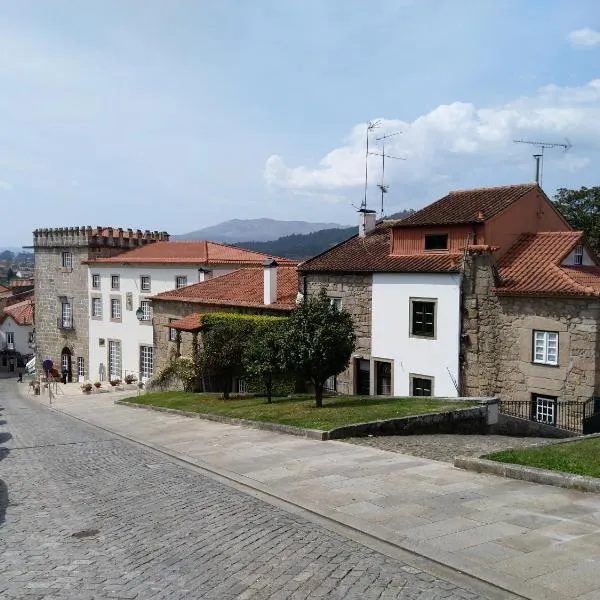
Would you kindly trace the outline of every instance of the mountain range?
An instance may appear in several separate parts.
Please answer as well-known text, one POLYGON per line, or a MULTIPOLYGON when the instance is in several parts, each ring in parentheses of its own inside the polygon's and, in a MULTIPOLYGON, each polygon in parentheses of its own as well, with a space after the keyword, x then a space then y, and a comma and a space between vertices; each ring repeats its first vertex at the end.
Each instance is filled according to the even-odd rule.
POLYGON ((283 221, 267 218, 257 219, 233 219, 211 226, 179 235, 171 235, 172 240, 206 240, 224 243, 238 243, 244 240, 251 240, 257 242, 263 242, 276 240, 284 236, 295 234, 306 234, 325 229, 339 229, 345 226, 334 223, 328 223, 297 221, 283 221))

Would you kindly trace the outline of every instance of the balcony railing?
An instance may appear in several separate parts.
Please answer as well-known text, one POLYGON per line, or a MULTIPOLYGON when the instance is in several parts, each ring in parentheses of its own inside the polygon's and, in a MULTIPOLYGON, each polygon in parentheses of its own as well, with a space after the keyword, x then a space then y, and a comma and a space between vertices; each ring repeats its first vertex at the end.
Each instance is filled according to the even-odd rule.
POLYGON ((57 327, 60 329, 66 330, 70 330, 74 329, 74 327, 73 318, 58 317, 57 320, 57 327))

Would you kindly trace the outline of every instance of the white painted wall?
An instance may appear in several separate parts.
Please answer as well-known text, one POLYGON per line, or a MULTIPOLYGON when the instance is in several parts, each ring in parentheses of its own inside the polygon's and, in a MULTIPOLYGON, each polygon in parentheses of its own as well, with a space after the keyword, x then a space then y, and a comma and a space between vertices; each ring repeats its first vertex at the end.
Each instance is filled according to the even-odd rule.
POLYGON ((6 332, 13 332, 14 334, 15 351, 20 353, 23 355, 28 355, 33 353, 32 349, 29 348, 29 336, 33 331, 33 325, 18 325, 10 315, 0 325, 0 347, 3 349, 7 340, 6 332))
MULTIPOLYGON (((187 265, 146 266, 140 265, 99 264, 89 266, 88 273, 89 355, 86 367, 86 378, 93 380, 100 379, 102 375, 108 381, 108 356, 109 340, 121 340, 122 378, 128 372, 132 372, 138 376, 139 368, 139 349, 141 345, 153 346, 153 332, 152 321, 140 323, 134 313, 140 305, 140 300, 175 288, 175 276, 187 276, 188 285, 199 283, 198 267, 187 265), (121 323, 110 320, 111 296, 120 296, 122 313, 121 323), (102 296, 102 320, 91 318, 91 298, 102 296), (151 292, 142 292, 140 288, 140 279, 142 275, 151 277, 151 292), (111 275, 120 275, 120 287, 118 291, 111 289, 111 275), (95 273, 100 275, 100 289, 92 289, 92 277, 95 273), (127 292, 132 294, 132 309, 127 309, 127 292), (100 346, 99 341, 102 337, 105 341, 104 346, 100 346)), ((229 268, 219 267, 213 270, 213 278, 233 271, 229 268)))
MULTIPOLYGON (((460 276, 456 274, 402 274, 374 274, 372 296, 372 358, 393 359, 393 395, 398 396, 410 395, 410 373, 434 377, 434 396, 454 397, 458 395, 447 369, 458 382, 459 376, 460 298, 460 276), (429 298, 437 300, 436 331, 435 339, 427 339, 410 337, 410 298, 429 298)), ((371 380, 375 379, 372 371, 371 380)))

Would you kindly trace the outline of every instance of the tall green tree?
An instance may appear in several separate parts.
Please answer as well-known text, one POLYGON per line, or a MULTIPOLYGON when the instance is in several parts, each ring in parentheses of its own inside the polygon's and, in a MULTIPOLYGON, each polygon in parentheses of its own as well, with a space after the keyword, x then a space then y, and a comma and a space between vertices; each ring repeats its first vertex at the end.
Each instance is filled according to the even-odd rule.
POLYGON ((295 370, 311 381, 315 390, 315 407, 322 407, 324 386, 327 379, 340 373, 348 366, 356 341, 353 322, 350 314, 345 309, 337 310, 332 304, 324 289, 318 295, 306 298, 295 307, 286 326, 284 356, 284 366, 289 370, 295 370))
POLYGON ((560 188, 554 198, 555 205, 574 229, 583 231, 588 241, 596 252, 600 252, 600 186, 590 188, 582 187, 578 190, 573 190, 565 188, 560 188))
POLYGON ((277 321, 262 323, 256 327, 246 344, 243 360, 243 364, 246 375, 261 385, 266 393, 268 403, 272 403, 273 385, 276 377, 284 373, 284 325, 288 320, 281 319, 277 321))

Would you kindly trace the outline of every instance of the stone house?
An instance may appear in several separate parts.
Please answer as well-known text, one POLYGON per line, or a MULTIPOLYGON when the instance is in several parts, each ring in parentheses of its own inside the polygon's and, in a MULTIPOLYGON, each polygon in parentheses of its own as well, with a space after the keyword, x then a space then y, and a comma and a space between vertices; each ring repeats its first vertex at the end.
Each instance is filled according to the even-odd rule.
POLYGON ((0 371, 13 372, 24 365, 32 354, 33 338, 33 320, 34 310, 32 297, 8 306, 0 314, 0 371))
POLYGON ((152 297, 154 341, 157 372, 166 366, 173 355, 182 356, 192 356, 192 349, 197 340, 202 314, 210 312, 233 312, 249 314, 274 315, 284 315, 290 312, 296 303, 298 295, 298 275, 296 266, 289 261, 282 265, 271 259, 267 259, 261 268, 249 268, 239 269, 216 279, 202 282, 179 289, 162 293, 152 297))
MULTIPOLYGON (((240 269, 259 268, 267 258, 265 254, 207 241, 159 241, 151 244, 110 257, 101 257, 88 260, 89 318, 89 363, 90 373, 101 380, 120 379, 131 373, 145 382, 155 373, 156 351, 153 328, 155 302, 150 299, 162 293, 185 294, 184 290, 196 290, 194 284, 216 282, 233 271, 240 269)), ((294 262, 284 259, 277 259, 283 264, 296 266, 294 262)))
POLYGON ((298 266, 308 295, 325 288, 333 301, 347 308, 355 320, 358 345, 348 370, 338 377, 334 386, 343 393, 456 396, 502 393, 503 398, 523 399, 544 405, 544 398, 573 399, 588 398, 597 393, 597 310, 596 285, 600 289, 597 260, 579 233, 573 231, 536 183, 452 192, 402 221, 375 222, 375 213, 361 210, 358 235, 298 266))
POLYGON ((88 287, 89 275, 88 261, 102 257, 110 257, 129 250, 169 239, 168 233, 155 232, 98 226, 94 228, 89 226, 45 229, 36 229, 33 233, 34 258, 36 363, 37 372, 41 373, 41 362, 50 358, 58 369, 67 369, 69 381, 90 377, 89 361, 89 342, 90 304, 88 287))

